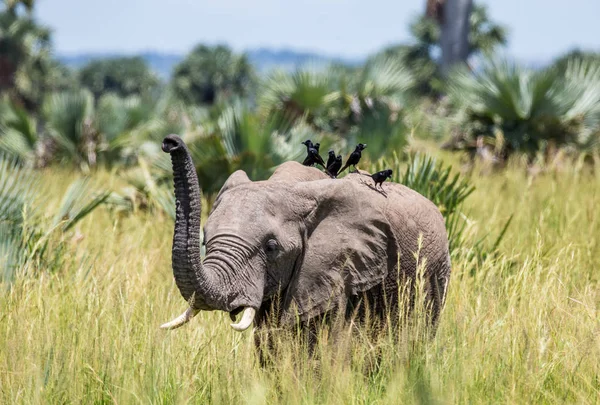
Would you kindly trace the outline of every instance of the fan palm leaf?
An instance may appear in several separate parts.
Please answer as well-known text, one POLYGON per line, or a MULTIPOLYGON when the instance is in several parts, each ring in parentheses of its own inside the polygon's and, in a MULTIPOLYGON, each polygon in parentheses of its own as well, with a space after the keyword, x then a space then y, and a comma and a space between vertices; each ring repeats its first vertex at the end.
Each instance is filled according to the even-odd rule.
POLYGON ((66 159, 78 163, 91 163, 86 153, 91 146, 93 149, 91 127, 92 119, 94 111, 93 98, 90 92, 86 90, 82 90, 78 92, 53 94, 44 104, 43 113, 47 123, 48 134, 56 143, 59 147, 57 152, 60 158, 66 159))
POLYGON ((6 99, 0 108, 0 151, 16 158, 22 161, 29 161, 34 158, 35 150, 38 139, 36 124, 35 120, 21 107, 6 99))
POLYGON ((564 145, 580 146, 588 141, 591 134, 598 130, 600 102, 599 68, 595 66, 584 66, 573 64, 566 74, 562 75, 557 69, 548 69, 541 71, 534 71, 520 67, 503 59, 491 59, 485 62, 481 72, 475 75, 465 70, 459 71, 450 79, 449 94, 457 110, 455 117, 460 126, 465 130, 468 137, 484 136, 493 139, 506 141, 506 152, 523 151, 532 156, 549 141, 559 146, 564 145))
POLYGON ((31 212, 31 205, 36 193, 36 188, 39 183, 32 170, 22 166, 15 159, 0 155, 0 270, 0 280, 11 281, 15 271, 22 263, 24 258, 23 249, 25 226, 27 218, 27 212, 31 212))
POLYGON ((298 69, 290 74, 283 71, 277 71, 268 76, 261 85, 262 91, 258 99, 259 105, 265 117, 276 116, 285 123, 305 120, 310 123, 314 122, 319 116, 323 115, 328 108, 339 96, 335 91, 335 76, 329 75, 327 70, 314 66, 303 69, 298 69))

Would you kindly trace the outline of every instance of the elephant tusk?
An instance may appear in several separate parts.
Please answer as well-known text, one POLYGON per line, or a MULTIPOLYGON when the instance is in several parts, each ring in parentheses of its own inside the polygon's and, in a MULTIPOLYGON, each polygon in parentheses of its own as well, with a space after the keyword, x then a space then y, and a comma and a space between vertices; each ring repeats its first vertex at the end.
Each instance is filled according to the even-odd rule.
POLYGON ((231 326, 234 330, 241 332, 249 328, 253 321, 256 313, 256 309, 249 307, 245 307, 243 312, 242 319, 237 323, 232 323, 231 326))
POLYGON ((200 310, 189 307, 186 311, 172 321, 162 324, 159 328, 166 329, 175 329, 185 324, 200 312, 200 310))

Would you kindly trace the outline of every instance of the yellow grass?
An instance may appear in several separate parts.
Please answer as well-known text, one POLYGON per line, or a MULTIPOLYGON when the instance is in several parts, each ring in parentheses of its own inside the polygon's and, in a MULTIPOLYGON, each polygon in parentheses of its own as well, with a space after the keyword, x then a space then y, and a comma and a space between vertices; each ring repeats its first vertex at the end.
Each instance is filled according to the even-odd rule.
MULTIPOLYGON (((488 233, 493 240, 511 214, 515 216, 496 257, 479 263, 462 252, 454 260, 448 299, 435 340, 424 344, 392 344, 386 338, 375 344, 359 332, 350 336, 351 345, 323 345, 318 360, 309 360, 291 339, 287 342, 273 367, 261 368, 255 356, 252 332, 238 333, 231 330, 226 313, 202 313, 187 326, 171 332, 157 328, 186 307, 171 277, 170 252, 173 224, 165 217, 140 213, 123 217, 99 208, 76 228, 85 238, 72 241, 67 264, 60 272, 18 276, 13 286, 0 285, 0 403, 251 403, 366 403, 390 404, 407 403, 600 403, 600 178, 573 171, 528 179, 521 169, 512 168, 503 173, 474 179, 477 190, 466 201, 472 241, 488 233), (370 367, 374 352, 381 353, 380 368, 370 367)), ((73 176, 50 170, 42 175, 52 194, 46 205, 50 212, 73 176)), ((111 173, 98 173, 97 178, 108 187, 118 183, 111 173)))

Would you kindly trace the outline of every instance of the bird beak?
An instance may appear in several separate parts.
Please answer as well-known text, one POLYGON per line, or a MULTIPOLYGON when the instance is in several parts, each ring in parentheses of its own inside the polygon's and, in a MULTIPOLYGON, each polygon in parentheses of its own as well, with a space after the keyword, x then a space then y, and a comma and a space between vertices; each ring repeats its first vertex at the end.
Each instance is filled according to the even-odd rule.
POLYGON ((364 144, 363 147, 365 150, 367 148, 367 144, 364 144))

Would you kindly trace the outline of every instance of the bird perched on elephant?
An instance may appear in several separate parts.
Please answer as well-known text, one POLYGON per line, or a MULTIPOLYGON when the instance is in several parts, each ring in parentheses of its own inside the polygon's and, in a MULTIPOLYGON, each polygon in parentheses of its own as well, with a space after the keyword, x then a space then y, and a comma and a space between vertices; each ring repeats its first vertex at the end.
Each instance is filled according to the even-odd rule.
POLYGON ((336 158, 335 151, 332 149, 331 148, 328 152, 328 159, 326 163, 326 168, 329 168, 334 162, 336 158))
POLYGON ((353 167, 354 165, 355 172, 357 171, 356 166, 359 162, 362 156, 362 151, 368 146, 365 144, 361 143, 357 144, 355 149, 350 155, 347 160, 345 165, 339 170, 339 174, 345 171, 345 169, 352 165, 353 167))
POLYGON ((319 143, 313 144, 310 139, 305 141, 300 144, 306 145, 307 151, 307 155, 303 163, 304 166, 313 166, 314 164, 318 164, 325 168, 326 168, 325 163, 322 158, 319 154, 319 149, 320 145, 319 143))
POLYGON ((380 171, 368 176, 372 178, 376 189, 378 184, 382 187, 383 182, 384 182, 393 175, 393 171, 390 169, 385 169, 387 170, 380 171))
POLYGON ((326 171, 332 178, 336 178, 340 169, 342 166, 342 157, 343 156, 339 155, 338 156, 334 158, 333 162, 329 165, 327 167, 326 171))
POLYGON ((450 258, 444 220, 434 204, 416 192, 400 184, 389 183, 384 196, 364 183, 360 174, 350 174, 340 180, 334 180, 318 169, 291 162, 281 164, 267 181, 251 181, 243 171, 234 172, 222 187, 204 225, 205 258, 200 257, 200 240, 201 192, 193 162, 185 144, 177 135, 169 135, 163 141, 162 150, 170 154, 173 166, 176 202, 176 219, 173 239, 172 264, 175 283, 189 307, 184 313, 161 327, 171 329, 183 325, 201 310, 219 310, 235 315, 242 312, 240 321, 230 326, 241 332, 253 325, 261 329, 268 321, 283 327, 305 322, 335 311, 345 317, 352 317, 360 306, 369 306, 369 312, 383 319, 393 319, 400 306, 399 287, 414 284, 418 264, 425 264, 424 276, 429 321, 434 329, 444 305, 450 274, 450 258))

